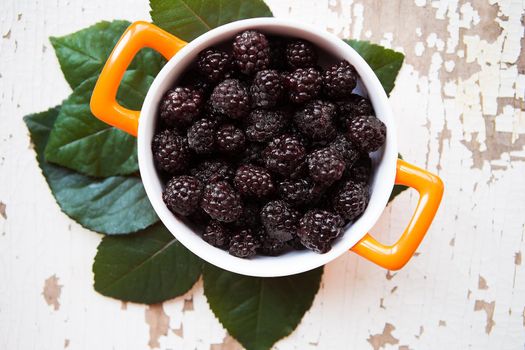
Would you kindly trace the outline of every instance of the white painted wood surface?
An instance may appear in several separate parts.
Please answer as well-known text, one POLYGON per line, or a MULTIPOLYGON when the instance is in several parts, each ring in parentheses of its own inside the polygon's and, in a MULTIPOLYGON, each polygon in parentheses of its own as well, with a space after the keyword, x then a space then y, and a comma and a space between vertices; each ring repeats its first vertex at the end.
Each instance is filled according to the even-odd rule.
MULTIPOLYGON (((391 99, 399 126, 400 151, 406 159, 439 174, 447 184, 444 201, 435 221, 414 259, 400 272, 389 273, 350 253, 327 265, 320 292, 295 333, 276 344, 276 349, 523 349, 525 342, 525 268, 523 263, 525 220, 525 107, 524 0, 457 1, 401 0, 384 2, 377 0, 272 0, 267 2, 277 16, 298 18, 346 37, 372 40, 405 52, 407 57, 391 99)), ((85 230, 61 213, 38 169, 22 117, 58 104, 70 93, 47 37, 64 35, 103 19, 149 19, 147 0, 52 0, 1 0, 0 9, 0 349, 143 349, 154 346, 164 349, 236 349, 240 346, 228 337, 207 306, 200 281, 187 295, 154 307, 123 303, 98 295, 92 288, 91 265, 101 236, 85 230)), ((418 198, 412 190, 403 194, 387 209, 373 232, 382 241, 392 242, 401 233, 418 198)))

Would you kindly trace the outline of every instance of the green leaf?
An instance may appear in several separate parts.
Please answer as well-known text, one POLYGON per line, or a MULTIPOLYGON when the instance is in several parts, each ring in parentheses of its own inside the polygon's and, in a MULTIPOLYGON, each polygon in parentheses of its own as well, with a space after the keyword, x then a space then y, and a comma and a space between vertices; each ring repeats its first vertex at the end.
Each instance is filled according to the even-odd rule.
POLYGON ((162 28, 186 41, 190 41, 211 29, 227 23, 243 19, 257 17, 272 17, 273 15, 267 5, 261 0, 150 0, 150 5, 151 9, 150 13, 154 23, 162 28))
MULTIPOLYGON (((395 199, 395 197, 396 197, 404 191, 408 189, 409 189, 409 187, 402 185, 394 185, 393 189, 388 201, 389 203, 395 199)), ((403 158, 401 154, 398 154, 398 158, 400 159, 404 159, 403 158)))
POLYGON ((395 83, 395 80, 402 65, 404 58, 403 54, 366 41, 350 40, 343 40, 358 52, 371 67, 379 79, 387 94, 389 94, 393 88, 395 83))
POLYGON ((314 298, 319 288, 323 267, 300 274, 290 276, 274 278, 261 278, 238 275, 221 269, 209 264, 205 264, 203 277, 204 283, 204 293, 213 312, 229 333, 239 341, 247 350, 269 350, 276 341, 290 334, 298 325, 306 311, 311 307, 314 298))
MULTIPOLYGON (((93 77, 78 86, 64 103, 51 133, 45 152, 46 160, 58 164, 87 175, 103 177, 115 175, 124 175, 136 172, 138 168, 135 137, 113 127, 99 120, 91 113, 89 103, 97 77, 93 77)), ((124 77, 119 91, 120 101, 126 108, 139 109, 153 78, 139 71, 127 71, 124 77)))
MULTIPOLYGON (((61 37, 51 37, 50 40, 54 48, 65 78, 73 89, 86 80, 93 77, 98 76, 111 52, 119 39, 125 30, 131 23, 127 21, 116 20, 111 22, 103 21, 74 33, 61 37)), ((164 59, 157 53, 150 49, 144 49, 139 52, 136 58, 131 64, 129 69, 141 70, 146 74, 154 76, 159 72, 164 63, 164 59)))
POLYGON ((202 261, 183 246, 173 236, 163 225, 159 223, 136 234, 124 237, 108 236, 104 237, 99 245, 93 266, 95 290, 104 295, 122 300, 150 304, 161 302, 183 294, 188 291, 199 278, 202 268, 202 261))
POLYGON ((60 111, 59 106, 44 112, 23 117, 30 132, 30 134, 37 156, 38 163, 54 196, 62 211, 87 229, 107 234, 121 234, 133 232, 144 229, 159 220, 150 204, 142 184, 140 178, 117 176, 104 179, 98 179, 82 175, 70 170, 46 162, 44 158, 44 150, 51 131, 60 111))

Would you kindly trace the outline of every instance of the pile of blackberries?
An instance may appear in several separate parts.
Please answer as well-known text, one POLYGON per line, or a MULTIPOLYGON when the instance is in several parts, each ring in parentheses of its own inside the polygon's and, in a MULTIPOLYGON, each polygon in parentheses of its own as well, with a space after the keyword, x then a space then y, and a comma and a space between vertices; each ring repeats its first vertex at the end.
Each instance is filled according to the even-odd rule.
POLYGON ((377 150, 385 143, 386 127, 376 116, 369 100, 352 92, 356 86, 358 75, 353 66, 345 60, 326 67, 318 66, 317 49, 308 41, 292 38, 270 37, 256 30, 247 30, 235 36, 231 50, 209 48, 200 52, 196 61, 179 80, 177 85, 165 94, 159 106, 159 123, 152 144, 153 157, 157 168, 166 180, 163 199, 168 208, 177 216, 183 216, 199 229, 203 239, 213 246, 226 249, 234 256, 245 258, 258 254, 278 255, 288 250, 308 248, 321 254, 329 251, 334 240, 341 235, 344 226, 358 218, 368 206, 371 168, 369 153, 377 150))

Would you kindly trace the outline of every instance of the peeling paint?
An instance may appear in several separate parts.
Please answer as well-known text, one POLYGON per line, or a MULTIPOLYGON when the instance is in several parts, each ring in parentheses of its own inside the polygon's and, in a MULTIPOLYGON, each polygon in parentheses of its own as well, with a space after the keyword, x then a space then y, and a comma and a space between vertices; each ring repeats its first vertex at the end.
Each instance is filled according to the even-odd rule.
POLYGON ((181 338, 185 337, 184 336, 184 331, 183 324, 181 324, 180 327, 172 330, 174 334, 175 334, 181 338))
POLYGON ((367 340, 371 345, 374 350, 378 350, 384 347, 388 344, 391 345, 395 345, 399 343, 399 340, 392 335, 392 332, 396 329, 393 325, 389 323, 385 323, 384 329, 383 329, 382 333, 372 335, 372 333, 367 340))
POLYGON ((161 336, 167 336, 169 328, 169 323, 170 319, 165 312, 162 304, 154 304, 149 306, 145 311, 145 320, 149 327, 149 339, 148 344, 150 348, 159 348, 160 346, 159 340, 161 336))
POLYGON ((184 300, 183 312, 188 311, 192 311, 194 310, 193 299, 191 298, 187 300, 184 300))
POLYGON ((522 255, 521 250, 520 252, 516 252, 514 258, 514 264, 517 266, 521 265, 522 261, 522 255))
POLYGON ((54 310, 59 310, 60 306, 59 298, 61 294, 61 290, 63 286, 58 284, 59 279, 55 274, 45 280, 44 284, 44 288, 42 294, 45 300, 48 305, 53 306, 54 310))
POLYGON ((446 327, 447 325, 446 321, 442 320, 439 320, 438 325, 440 327, 446 327))
POLYGON ((478 289, 483 290, 487 290, 489 288, 487 283, 485 279, 480 275, 479 274, 478 281, 478 289))
POLYGON ((386 275, 386 279, 388 280, 392 280, 393 276, 394 278, 397 273, 393 273, 389 270, 387 270, 386 275))
POLYGON ((421 325, 419 328, 419 333, 415 335, 415 338, 419 339, 424 332, 424 327, 421 325))
POLYGON ((494 315, 495 305, 495 301, 489 302, 487 302, 483 300, 476 300, 475 303, 474 307, 474 311, 479 311, 484 310, 486 313, 486 321, 485 332, 489 335, 496 323, 493 319, 494 315))
POLYGON ((69 339, 65 339, 64 342, 64 348, 68 348, 70 344, 70 340, 69 339))
POLYGON ((6 206, 6 204, 0 201, 0 216, 1 216, 5 219, 7 219, 6 206))
POLYGON ((129 304, 125 301, 121 301, 121 310, 127 310, 127 306, 129 304))
POLYGON ((222 342, 223 343, 217 344, 211 344, 210 346, 210 350, 242 350, 244 349, 240 343, 234 338, 228 334, 227 333, 225 337, 222 342))

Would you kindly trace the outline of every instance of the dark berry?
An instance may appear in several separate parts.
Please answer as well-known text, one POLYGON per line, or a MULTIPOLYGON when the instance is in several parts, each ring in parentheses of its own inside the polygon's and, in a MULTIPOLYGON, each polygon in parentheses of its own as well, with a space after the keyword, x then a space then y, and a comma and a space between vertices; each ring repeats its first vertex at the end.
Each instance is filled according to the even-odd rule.
POLYGON ((175 174, 180 173, 187 169, 191 156, 187 141, 184 137, 178 135, 176 131, 172 130, 164 130, 154 136, 152 143, 152 148, 154 160, 158 168, 171 174, 175 174))
POLYGON ((216 121, 208 119, 203 118, 203 119, 198 120, 189 128, 187 132, 188 144, 190 148, 194 151, 199 154, 204 154, 211 153, 214 148, 214 144, 216 129, 216 121))
POLYGON ((261 227, 260 216, 260 211, 263 205, 258 201, 247 199, 243 201, 243 211, 239 218, 228 224, 233 228, 254 228, 261 227))
POLYGON ((163 200, 167 207, 173 212, 185 216, 189 215, 197 209, 202 195, 203 185, 198 179, 192 176, 183 175, 174 177, 168 181, 162 195, 163 200))
POLYGON ((341 154, 345 161, 347 169, 348 168, 352 167, 357 160, 360 156, 360 151, 345 135, 339 134, 329 145, 329 147, 335 150, 341 154))
POLYGON ((262 152, 266 146, 262 143, 248 142, 245 147, 240 157, 240 163, 245 163, 245 164, 249 163, 263 166, 264 164, 262 157, 262 152))
POLYGON ((346 220, 354 220, 362 214, 367 207, 369 198, 368 191, 368 186, 359 182, 350 181, 344 183, 336 192, 332 199, 332 203, 334 211, 346 220))
POLYGON ((226 73, 230 71, 232 66, 232 57, 227 52, 214 48, 210 48, 204 50, 199 53, 197 61, 197 66, 200 73, 210 82, 217 83, 222 80, 226 73))
POLYGON ((260 246, 258 252, 263 255, 270 256, 276 256, 280 255, 288 248, 288 244, 278 239, 273 238, 269 236, 263 228, 262 228, 257 231, 259 238, 260 246))
POLYGON ((299 138, 293 135, 282 135, 272 140, 264 150, 262 155, 266 166, 269 170, 284 176, 288 176, 293 173, 296 169, 304 160, 306 153, 305 147, 299 138))
POLYGON ((287 117, 280 111, 269 111, 261 109, 254 109, 249 115, 245 121, 246 133, 246 137, 251 141, 262 142, 266 142, 278 136, 285 128, 287 124, 287 117))
POLYGON ((245 141, 245 136, 242 130, 238 128, 231 124, 225 124, 218 128, 216 135, 216 143, 217 147, 220 151, 227 152, 233 152, 240 151, 244 147, 245 141))
POLYGON ((265 228, 269 237, 283 241, 288 241, 292 239, 297 229, 297 224, 300 216, 298 211, 294 209, 288 204, 281 200, 269 201, 261 210, 261 221, 265 228))
POLYGON ((197 167, 191 170, 191 174, 193 175, 206 184, 212 182, 220 181, 224 181, 231 182, 234 177, 234 171, 229 164, 221 160, 205 160, 200 163, 197 167))
POLYGON ((286 180, 281 182, 279 188, 279 194, 280 198, 293 205, 297 206, 301 206, 306 204, 310 202, 311 198, 311 191, 313 187, 311 180, 302 178, 292 180, 286 180))
POLYGON ((284 84, 287 90, 290 101, 298 104, 305 103, 317 97, 321 91, 322 81, 321 75, 317 69, 313 68, 299 68, 288 74, 284 75, 284 84))
POLYGON ((271 194, 274 190, 274 185, 270 173, 264 168, 252 165, 242 165, 237 170, 234 180, 234 184, 237 190, 243 195, 251 197, 262 198, 271 194))
POLYGON ((231 222, 236 220, 242 214, 243 206, 240 196, 227 181, 217 181, 216 182, 210 183, 205 187, 201 202, 201 206, 208 215, 213 219, 224 222, 231 222))
POLYGON ((372 168, 372 163, 370 158, 368 154, 362 154, 361 156, 348 172, 348 178, 356 182, 359 182, 365 185, 368 185, 371 176, 372 168))
POLYGON ((290 67, 295 68, 303 68, 315 66, 317 61, 317 53, 315 47, 310 42, 303 40, 293 40, 287 44, 285 53, 287 62, 290 67))
POLYGON ((284 91, 283 79, 280 73, 275 70, 262 70, 257 73, 252 83, 250 90, 252 100, 252 104, 256 107, 265 108, 271 108, 276 106, 281 101, 284 91))
POLYGON ((331 184, 341 178, 345 169, 345 162, 341 154, 332 148, 324 148, 313 152, 307 157, 309 174, 315 182, 326 185, 331 184))
POLYGON ((332 243, 341 233, 344 222, 342 218, 338 215, 327 211, 314 209, 309 211, 300 219, 297 234, 302 244, 309 249, 319 253, 327 253, 331 248, 332 243))
POLYGON ((220 222, 212 219, 206 227, 204 232, 202 236, 203 240, 212 245, 216 247, 223 248, 228 246, 231 234, 227 228, 220 222))
POLYGON ((214 86, 209 81, 200 75, 200 73, 195 70, 189 70, 188 72, 184 73, 180 80, 180 85, 200 92, 204 100, 211 92, 214 86))
POLYGON ((301 241, 298 236, 293 236, 295 237, 291 240, 287 242, 288 246, 295 250, 305 250, 306 248, 301 242, 301 241))
POLYGON ((323 77, 323 92, 328 98, 339 99, 350 95, 357 84, 357 73, 354 67, 346 61, 340 61, 340 62, 332 65, 325 70, 323 77))
POLYGON ((217 85, 214 89, 210 97, 210 103, 214 110, 227 116, 234 119, 240 119, 249 113, 250 105, 250 100, 247 87, 243 83, 236 79, 227 79, 217 85))
POLYGON ((284 70, 287 64, 286 59, 286 44, 285 40, 279 37, 270 37, 268 38, 270 49, 270 67, 275 69, 284 70))
POLYGON ((160 102, 160 118, 170 127, 188 125, 194 118, 200 114, 204 102, 203 97, 201 92, 196 90, 185 87, 176 87, 173 89, 168 91, 160 102))
POLYGON ((233 55, 235 59, 235 62, 240 72, 248 75, 252 75, 258 71, 263 70, 268 68, 270 64, 270 49, 268 41, 265 35, 255 30, 247 30, 235 36, 233 44, 233 55))
POLYGON ((255 255, 260 245, 260 243, 257 236, 252 233, 251 229, 242 229, 233 235, 230 240, 229 249, 229 253, 234 256, 242 258, 247 258, 255 255))
POLYGON ((347 124, 349 138, 364 152, 368 153, 376 151, 385 143, 386 137, 386 127, 384 123, 376 117, 363 115, 365 116, 357 116, 351 119, 347 124))
POLYGON ((337 113, 338 119, 341 126, 346 129, 347 123, 353 118, 357 116, 366 115, 374 115, 374 111, 371 103, 368 99, 356 94, 352 94, 344 100, 336 102, 338 108, 337 113))
POLYGON ((302 133, 313 140, 330 140, 336 135, 336 127, 333 120, 335 115, 336 109, 335 105, 331 102, 316 100, 309 103, 303 108, 297 111, 294 116, 294 120, 297 126, 302 133))

